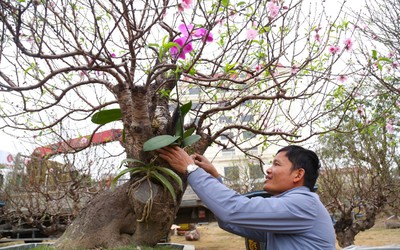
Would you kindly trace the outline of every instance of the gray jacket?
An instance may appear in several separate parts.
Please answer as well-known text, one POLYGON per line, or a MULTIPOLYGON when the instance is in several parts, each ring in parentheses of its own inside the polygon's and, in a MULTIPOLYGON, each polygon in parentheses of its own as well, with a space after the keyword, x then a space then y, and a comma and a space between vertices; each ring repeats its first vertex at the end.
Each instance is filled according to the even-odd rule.
POLYGON ((200 168, 189 175, 188 180, 190 185, 203 202, 214 214, 218 218, 219 226, 226 231, 260 242, 264 242, 266 249, 271 250, 311 249, 336 250, 335 234, 331 218, 326 209, 320 201, 318 195, 312 192, 305 186, 292 189, 281 194, 270 198, 255 197, 250 199, 228 188, 217 179, 211 176, 200 168))

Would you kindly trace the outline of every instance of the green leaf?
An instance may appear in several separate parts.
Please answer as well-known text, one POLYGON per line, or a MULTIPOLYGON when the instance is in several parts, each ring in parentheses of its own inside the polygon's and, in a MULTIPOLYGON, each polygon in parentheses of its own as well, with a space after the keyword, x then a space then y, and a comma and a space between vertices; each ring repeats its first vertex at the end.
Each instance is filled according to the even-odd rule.
POLYGON ((168 168, 162 167, 156 167, 156 169, 172 177, 179 186, 180 189, 183 190, 183 184, 182 180, 175 172, 168 168))
POLYGON ((139 160, 134 159, 130 158, 129 158, 122 160, 119 168, 120 168, 126 163, 140 163, 141 165, 145 165, 145 163, 139 160))
POLYGON ((180 112, 181 112, 180 116, 175 125, 175 135, 182 138, 184 136, 183 127, 183 122, 185 117, 190 110, 192 106, 192 102, 190 100, 188 103, 184 104, 180 107, 180 112))
POLYGON ((152 176, 156 179, 160 181, 163 186, 168 189, 168 190, 171 194, 172 197, 174 201, 175 206, 177 201, 175 192, 173 186, 171 184, 164 176, 157 172, 152 172, 152 176))
POLYGON ((163 44, 163 47, 167 50, 173 47, 175 47, 179 48, 179 44, 175 42, 169 42, 165 44, 163 44))
POLYGON ((170 145, 179 139, 181 138, 177 136, 165 135, 161 135, 152 138, 145 142, 143 146, 143 151, 149 151, 165 147, 166 146, 170 145))
POLYGON ((146 46, 153 47, 158 47, 160 46, 156 43, 150 43, 146 46))
POLYGON ((175 136, 181 138, 182 138, 184 133, 183 130, 183 125, 181 121, 181 119, 180 117, 177 121, 175 128, 175 136))
POLYGON ((378 61, 382 61, 390 63, 392 63, 392 60, 388 58, 384 57, 382 57, 378 59, 378 61))
POLYGON ((180 108, 182 116, 183 117, 189 112, 192 106, 192 102, 190 101, 187 103, 182 105, 180 108))
POLYGON ((194 133, 195 129, 194 127, 187 129, 184 133, 183 138, 185 138, 190 136, 194 133))
POLYGON ((111 183, 111 187, 114 187, 117 181, 125 174, 129 172, 133 175, 139 173, 139 172, 143 172, 147 171, 147 168, 145 167, 136 167, 132 168, 129 168, 125 169, 118 174, 112 181, 111 183))
POLYGON ((196 134, 194 135, 192 135, 188 137, 183 140, 183 145, 182 145, 183 147, 188 146, 200 140, 201 138, 201 136, 196 134))
POLYGON ((119 109, 102 110, 96 113, 92 116, 91 120, 93 123, 102 125, 115 121, 121 120, 122 118, 122 116, 121 109, 117 108, 119 109))
POLYGON ((372 58, 375 60, 377 60, 377 51, 376 50, 372 50, 372 58))
POLYGON ((222 6, 227 7, 228 7, 229 3, 229 0, 222 0, 221 2, 222 6))

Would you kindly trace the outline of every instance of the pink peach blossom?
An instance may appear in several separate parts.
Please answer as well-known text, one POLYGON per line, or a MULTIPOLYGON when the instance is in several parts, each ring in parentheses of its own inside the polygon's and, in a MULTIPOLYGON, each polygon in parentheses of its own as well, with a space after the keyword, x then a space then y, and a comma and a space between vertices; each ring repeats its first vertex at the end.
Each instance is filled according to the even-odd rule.
POLYGON ((269 16, 272 20, 273 19, 278 15, 280 10, 280 6, 275 3, 276 2, 272 0, 267 3, 267 7, 269 12, 269 16))
POLYGON ((335 54, 340 52, 340 47, 338 46, 331 45, 328 49, 331 54, 335 54))
POLYGON ((352 49, 353 43, 351 39, 350 38, 346 38, 348 39, 345 39, 343 43, 344 43, 345 47, 344 45, 344 49, 347 51, 350 51, 352 49))
POLYGON ((88 143, 88 139, 86 137, 82 137, 80 140, 80 144, 82 144, 83 145, 88 143))
POLYGON ((299 70, 299 66, 295 64, 293 65, 292 65, 291 69, 291 73, 292 75, 297 74, 299 70))
POLYGON ((317 32, 314 37, 314 39, 318 42, 322 41, 321 40, 320 36, 317 32))
POLYGON ((361 116, 365 116, 365 112, 363 107, 359 106, 357 109, 357 114, 359 114, 361 116))
POLYGON ((338 81, 342 83, 345 83, 343 82, 347 81, 348 77, 345 75, 339 75, 338 77, 338 81))
POLYGON ((248 29, 246 33, 246 36, 248 40, 253 40, 257 37, 258 33, 259 32, 253 29, 248 29))
POLYGON ((386 129, 389 134, 393 134, 394 131, 393 126, 390 122, 386 124, 386 129))
POLYGON ((181 6, 185 9, 187 9, 192 8, 192 4, 194 2, 191 0, 182 0, 181 6))

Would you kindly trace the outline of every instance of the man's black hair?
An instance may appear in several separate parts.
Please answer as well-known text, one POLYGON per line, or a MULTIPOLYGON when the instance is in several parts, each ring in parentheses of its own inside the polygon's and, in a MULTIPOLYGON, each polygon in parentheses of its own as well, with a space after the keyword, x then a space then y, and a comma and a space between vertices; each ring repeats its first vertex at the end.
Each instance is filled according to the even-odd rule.
POLYGON ((317 179, 319 175, 320 162, 318 157, 316 153, 312 151, 296 145, 289 145, 278 150, 278 153, 282 152, 286 152, 286 155, 291 163, 293 164, 292 168, 293 170, 303 168, 305 171, 304 186, 308 187, 311 191, 314 191, 315 184, 317 179))

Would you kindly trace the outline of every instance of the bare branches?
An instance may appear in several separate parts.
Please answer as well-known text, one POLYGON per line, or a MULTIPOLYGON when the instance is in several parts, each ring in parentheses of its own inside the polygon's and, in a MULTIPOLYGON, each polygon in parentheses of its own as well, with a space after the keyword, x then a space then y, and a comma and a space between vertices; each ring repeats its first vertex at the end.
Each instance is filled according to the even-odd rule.
POLYGON ((335 78, 340 74, 334 69, 346 52, 331 55, 326 49, 333 43, 337 43, 342 31, 332 25, 337 19, 330 20, 324 11, 318 12, 318 6, 312 6, 302 1, 294 1, 282 4, 277 13, 272 13, 267 5, 268 1, 241 2, 237 5, 225 6, 220 2, 214 3, 198 2, 192 7, 196 10, 177 11, 177 6, 167 1, 101 1, 91 0, 75 3, 63 2, 56 5, 50 2, 33 6, 27 3, 2 3, 1 21, 6 29, 2 34, 8 42, 1 45, 10 52, 2 54, 2 67, 9 69, 14 65, 15 71, 2 69, 0 74, 2 90, 17 93, 22 107, 9 107, 3 113, 23 114, 39 112, 31 130, 53 127, 64 119, 70 119, 76 112, 79 121, 100 108, 117 104, 121 107, 123 115, 122 120, 126 129, 135 124, 133 104, 148 106, 147 120, 143 120, 143 124, 150 124, 157 106, 161 104, 167 108, 168 97, 171 107, 176 100, 171 92, 178 84, 180 90, 187 91, 197 88, 203 96, 183 98, 202 105, 202 109, 192 109, 190 126, 195 126, 198 134, 207 135, 204 139, 209 144, 227 131, 247 131, 259 135, 261 140, 274 140, 283 139, 292 142, 299 142, 330 130, 338 129, 336 124, 323 124, 325 115, 351 100, 352 91, 346 91, 342 100, 325 109, 324 102, 327 96, 333 96, 336 87, 340 85, 335 78), (171 55, 171 49, 177 38, 184 35, 178 29, 180 23, 193 28, 186 44, 177 49, 181 52, 187 46, 191 46, 190 52, 186 54, 186 60, 171 55), (142 85, 147 94, 140 104, 134 99, 142 85), (218 121, 222 116, 232 118, 230 123, 222 124, 218 121), (49 116, 48 121, 43 122, 44 113, 58 113, 49 116), (257 33, 255 37, 248 37, 248 31, 257 33), (203 35, 195 37, 195 32, 204 31, 203 35), (212 42, 204 41, 212 35, 212 42), (142 103, 147 99, 151 103, 142 103))

